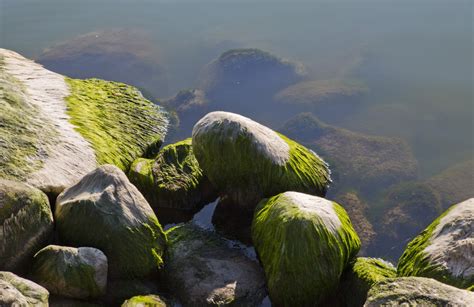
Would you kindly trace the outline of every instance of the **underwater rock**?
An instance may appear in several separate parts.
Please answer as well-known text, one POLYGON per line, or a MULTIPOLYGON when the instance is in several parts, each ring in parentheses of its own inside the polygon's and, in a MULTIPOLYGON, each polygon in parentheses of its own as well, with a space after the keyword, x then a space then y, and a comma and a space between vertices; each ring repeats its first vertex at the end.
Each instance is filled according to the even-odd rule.
POLYGON ((339 205, 329 200, 314 196, 295 192, 286 192, 261 201, 256 209, 252 227, 252 238, 266 275, 268 289, 272 303, 278 306, 311 306, 320 304, 336 292, 342 273, 359 251, 360 241, 352 226, 351 222, 344 209, 339 205))
POLYGON ((35 281, 47 289, 51 294, 55 294, 67 297, 84 299, 97 297, 104 294, 107 286, 107 258, 103 252, 97 249, 89 247, 82 247, 76 248, 53 245, 49 245, 38 252, 34 257, 34 261, 32 273, 35 281))
POLYGON ((0 181, 0 270, 18 271, 22 271, 29 267, 33 255, 48 242, 52 238, 53 228, 53 217, 47 196, 41 191, 29 185, 19 182, 1 179, 0 181))
POLYGON ((375 136, 371 136, 353 132, 323 123, 313 115, 309 113, 303 113, 294 117, 285 123, 280 131, 309 148, 314 149, 330 164, 334 180, 333 189, 341 190, 345 187, 356 189, 366 193, 371 193, 396 183, 415 179, 417 175, 417 162, 408 144, 403 139, 375 136))
POLYGON ((194 126, 192 141, 194 153, 200 165, 211 182, 219 191, 223 195, 228 195, 236 205, 245 210, 252 211, 256 205, 262 198, 272 196, 283 191, 297 191, 320 196, 324 196, 330 181, 329 170, 326 163, 314 152, 276 132, 248 118, 236 114, 225 112, 211 112, 204 117, 194 126))
POLYGON ((114 164, 127 171, 132 161, 140 156, 156 153, 161 144, 167 129, 168 120, 161 109, 143 97, 136 88, 124 84, 96 79, 81 80, 67 78, 59 74, 52 72, 12 51, 0 48, 0 86, 3 92, 0 102, 2 110, 0 120, 3 124, 0 128, 1 143, 0 150, 0 177, 26 182, 48 193, 58 194, 65 188, 75 184, 78 180, 101 164, 114 164))
POLYGON ((31 281, 20 277, 10 272, 0 272, 0 306, 29 306, 48 307, 48 302, 49 294, 47 290, 31 281))
POLYGON ((409 243, 405 251, 399 260, 398 265, 398 272, 399 276, 416 276, 429 277, 454 286, 462 288, 467 288, 474 285, 474 197, 451 207, 426 228, 423 232, 409 243))
POLYGON ((109 165, 103 165, 87 175, 76 184, 62 192, 58 197, 55 212, 56 225, 61 243, 73 246, 88 246, 97 248, 104 252, 108 259, 109 275, 113 277, 142 277, 158 271, 163 263, 162 256, 166 246, 166 237, 158 220, 152 209, 136 187, 132 185, 123 172, 115 166, 109 165))
POLYGON ((471 306, 474 301, 474 293, 466 290, 462 290, 442 283, 430 278, 416 277, 401 277, 399 278, 391 278, 383 280, 372 287, 368 293, 368 298, 364 305, 365 307, 392 306, 471 306))
POLYGON ((225 240, 213 232, 204 230, 190 224, 186 224, 170 229, 167 233, 169 240, 168 255, 166 259, 165 270, 167 282, 171 290, 185 306, 217 306, 227 305, 250 306, 258 306, 266 296, 265 283, 263 272, 258 263, 245 256, 242 250, 229 247, 225 240))
POLYGON ((194 155, 190 137, 189 139, 165 146, 154 159, 147 159, 141 158, 134 161, 129 172, 130 181, 140 190, 147 199, 152 208, 159 214, 160 220, 164 225, 170 222, 184 221, 176 218, 181 214, 189 219, 206 204, 217 198, 217 193, 205 175, 194 155))

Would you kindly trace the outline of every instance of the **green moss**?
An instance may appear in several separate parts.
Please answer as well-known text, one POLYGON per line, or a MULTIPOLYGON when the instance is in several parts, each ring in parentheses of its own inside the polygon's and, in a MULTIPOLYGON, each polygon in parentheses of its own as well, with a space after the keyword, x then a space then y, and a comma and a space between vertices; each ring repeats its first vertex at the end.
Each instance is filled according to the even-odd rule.
POLYGON ((0 55, 0 164, 0 178, 23 180, 31 173, 41 168, 44 160, 48 153, 49 147, 55 143, 55 139, 58 134, 54 127, 46 120, 41 118, 39 110, 33 105, 27 101, 26 91, 25 87, 19 80, 7 73, 5 69, 4 58, 0 55))
POLYGON ((302 210, 290 200, 280 194, 269 199, 262 200, 256 209, 252 227, 252 238, 265 272, 270 296, 275 304, 283 306, 305 306, 316 305, 332 294, 337 288, 341 274, 350 261, 356 254, 360 247, 360 241, 351 224, 343 208, 334 202, 333 207, 342 224, 341 228, 334 234, 327 227, 317 213, 306 210, 302 210))
POLYGON ((134 159, 145 155, 149 156, 155 154, 160 147, 166 131, 168 121, 160 108, 144 98, 137 89, 126 84, 95 79, 80 80, 67 78, 66 81, 70 87, 71 95, 66 98, 71 123, 75 125, 78 132, 93 145, 99 164, 113 164, 126 171, 134 159))
POLYGON ((472 285, 472 279, 455 278, 443 267, 430 262, 429 255, 424 252, 425 248, 430 245, 430 240, 434 231, 439 224, 442 218, 446 216, 454 206, 452 206, 441 215, 407 245, 407 247, 398 262, 397 270, 398 276, 417 276, 433 278, 442 282, 448 284, 461 288, 466 288, 472 285))
POLYGON ((166 307, 167 305, 166 304, 159 296, 155 295, 146 295, 144 296, 137 296, 133 297, 126 301, 122 304, 122 307, 145 306, 162 307, 166 307))
POLYGON ((147 198, 150 202, 150 197, 153 193, 154 181, 152 169, 153 169, 154 159, 139 158, 132 162, 128 176, 130 180, 147 198))

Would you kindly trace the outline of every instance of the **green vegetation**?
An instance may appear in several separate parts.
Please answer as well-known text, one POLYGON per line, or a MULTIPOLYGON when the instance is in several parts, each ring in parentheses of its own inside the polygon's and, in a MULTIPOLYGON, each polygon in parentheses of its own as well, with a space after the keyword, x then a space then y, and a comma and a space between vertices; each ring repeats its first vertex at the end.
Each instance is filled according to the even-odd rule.
POLYGON ((143 97, 137 89, 126 84, 95 79, 80 80, 67 78, 66 80, 70 87, 71 95, 66 98, 68 107, 67 113, 71 116, 70 122, 75 125, 78 132, 93 145, 99 164, 114 164, 126 172, 132 161, 141 156, 152 156, 157 153, 166 132, 168 121, 161 109, 143 97))
MULTIPOLYGON (((321 204, 317 204, 318 198, 314 197, 314 207, 310 209, 302 208, 291 199, 287 197, 285 192, 271 198, 262 200, 256 209, 252 227, 252 238, 266 274, 268 289, 273 303, 282 306, 308 306, 320 303, 337 289, 342 272, 359 250, 360 242, 344 209, 336 203, 323 199, 318 199, 329 203, 334 210, 339 221, 335 221, 332 217, 321 215, 318 208, 321 204), (339 223, 341 223, 340 227, 332 228, 339 223)), ((304 195, 310 197, 314 196, 304 195)))
POLYGON ((4 64, 4 58, 0 55, 0 164, 0 177, 8 179, 24 180, 29 174, 41 168, 44 160, 44 156, 48 154, 49 147, 55 143, 55 138, 58 134, 54 127, 46 120, 40 118, 38 109, 28 101, 25 87, 21 82, 6 72, 4 64))

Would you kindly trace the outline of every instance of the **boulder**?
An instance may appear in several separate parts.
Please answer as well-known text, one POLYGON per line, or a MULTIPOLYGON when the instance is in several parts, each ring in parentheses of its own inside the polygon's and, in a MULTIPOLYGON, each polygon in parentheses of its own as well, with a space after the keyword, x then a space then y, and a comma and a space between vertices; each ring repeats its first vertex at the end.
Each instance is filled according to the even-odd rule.
POLYGON ((154 278, 149 278, 145 279, 141 278, 139 279, 109 279, 107 285, 107 293, 102 298, 103 302, 110 306, 117 306, 121 305, 124 301, 132 297, 139 296, 143 296, 150 295, 160 292, 159 285, 154 278))
POLYGON ((219 305, 258 306, 266 296, 265 283, 263 272, 257 262, 248 258, 241 249, 231 248, 227 242, 213 232, 201 229, 191 224, 187 224, 174 227, 168 231, 169 244, 167 261, 165 267, 165 273, 168 285, 172 293, 176 295, 185 306, 215 306, 219 305))
POLYGON ((82 247, 76 248, 53 245, 49 245, 38 252, 34 257, 34 263, 32 273, 35 281, 46 288, 50 293, 73 298, 85 299, 98 297, 104 294, 107 286, 107 258, 103 252, 95 248, 87 247, 82 247))
POLYGON ((48 302, 49 294, 47 290, 31 281, 20 277, 10 272, 0 272, 0 306, 29 306, 48 307, 48 302))
POLYGON ((392 264, 381 259, 373 258, 358 257, 354 263, 344 273, 341 279, 341 283, 338 292, 340 297, 342 294, 343 306, 362 306, 367 298, 367 293, 373 285, 387 278, 394 278, 397 276, 396 269, 392 264))
POLYGON ((57 199, 55 214, 56 225, 61 242, 66 245, 77 246, 88 246, 97 248, 104 252, 108 259, 109 275, 113 277, 141 277, 157 271, 163 264, 162 256, 166 245, 166 237, 158 220, 152 209, 136 187, 132 185, 123 172, 115 166, 109 165, 103 165, 82 178, 78 183, 62 192, 57 199))
POLYGON ((474 301, 474 293, 466 290, 462 290, 442 283, 430 278, 416 277, 403 277, 399 278, 389 278, 375 284, 368 293, 368 297, 364 305, 366 307, 391 306, 471 306, 474 301))
POLYGON ((252 238, 266 275, 268 289, 272 303, 278 306, 309 306, 321 304, 337 290, 340 278, 344 270, 359 251, 360 241, 345 210, 339 205, 329 200, 314 196, 295 192, 286 192, 261 201, 256 209, 252 227, 252 238))
POLYGON ((129 172, 129 177, 132 183, 141 191, 155 211, 159 214, 161 222, 165 224, 172 222, 180 221, 173 217, 181 213, 188 220, 206 204, 217 198, 217 193, 203 172, 193 153, 192 143, 191 137, 186 140, 165 146, 154 159, 146 159, 142 158, 138 159, 133 163, 129 172))
POLYGON ((333 194, 346 189, 355 189, 366 195, 370 194, 397 183, 415 179, 417 175, 418 164, 409 145, 400 138, 366 135, 326 124, 310 113, 302 113, 287 121, 279 131, 299 142, 308 148, 316 150, 330 164, 334 181, 332 188, 333 194))
POLYGON ((467 288, 474 285, 474 197, 465 201, 453 206, 439 217, 414 239, 409 243, 405 251, 399 260, 397 269, 399 276, 418 276, 434 278, 444 283, 463 288, 467 288))
POLYGON ((0 99, 1 112, 0 117, 2 124, 0 128, 0 177, 28 183, 48 193, 57 195, 65 188, 75 184, 78 180, 101 164, 114 164, 127 171, 131 163, 140 156, 155 153, 161 144, 167 128, 168 120, 161 108, 144 98, 136 88, 120 83, 94 79, 83 80, 66 78, 65 76, 52 72, 12 51, 0 48, 0 87, 4 94, 0 99))
POLYGON ((31 260, 34 254, 52 238, 53 228, 53 217, 47 196, 39 190, 29 185, 19 182, 1 179, 0 181, 0 270, 21 271, 25 269, 31 264, 31 260))
POLYGON ((317 154, 280 134, 248 118, 236 114, 225 112, 211 112, 204 117, 194 126, 192 142, 194 153, 200 165, 213 185, 224 195, 228 195, 236 205, 245 210, 252 211, 256 205, 262 198, 271 196, 286 191, 297 191, 320 196, 324 196, 330 182, 330 178, 328 166, 317 154))
POLYGON ((125 301, 121 306, 124 307, 140 307, 145 306, 162 307, 166 307, 167 305, 163 299, 160 296, 156 295, 141 295, 139 296, 135 296, 125 301))

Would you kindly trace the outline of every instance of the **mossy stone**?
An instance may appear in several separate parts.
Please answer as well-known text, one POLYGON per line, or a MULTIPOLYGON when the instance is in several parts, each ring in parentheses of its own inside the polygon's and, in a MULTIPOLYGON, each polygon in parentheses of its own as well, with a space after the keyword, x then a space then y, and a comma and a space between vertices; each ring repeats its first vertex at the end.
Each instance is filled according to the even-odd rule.
POLYGON ((163 299, 160 296, 156 295, 142 295, 138 296, 135 296, 125 301, 122 305, 122 307, 166 307, 167 305, 163 299))
POLYGON ((10 272, 0 272, 0 306, 30 306, 47 307, 48 305, 49 292, 41 286, 29 280, 20 277, 10 272))
POLYGON ((163 264, 162 256, 166 247, 166 237, 158 220, 152 209, 136 187, 132 185, 123 172, 115 166, 109 165, 103 165, 87 175, 75 185, 65 190, 58 197, 56 205, 55 216, 57 228, 61 242, 73 246, 88 246, 97 248, 104 252, 108 258, 109 274, 113 277, 121 277, 125 278, 140 277, 156 272, 163 264))
POLYGON ((31 263, 32 258, 36 251, 45 246, 52 237, 53 227, 53 217, 47 196, 39 190, 29 185, 19 182, 0 179, 0 226, 2 230, 0 236, 0 270, 23 271, 28 268, 31 263))
POLYGON ((360 241, 345 210, 339 205, 331 201, 315 196, 294 192, 286 192, 261 201, 256 209, 252 227, 252 238, 266 275, 268 289, 272 303, 278 306, 313 306, 321 303, 330 296, 334 294, 337 289, 341 275, 360 249, 360 241))

